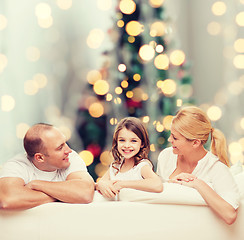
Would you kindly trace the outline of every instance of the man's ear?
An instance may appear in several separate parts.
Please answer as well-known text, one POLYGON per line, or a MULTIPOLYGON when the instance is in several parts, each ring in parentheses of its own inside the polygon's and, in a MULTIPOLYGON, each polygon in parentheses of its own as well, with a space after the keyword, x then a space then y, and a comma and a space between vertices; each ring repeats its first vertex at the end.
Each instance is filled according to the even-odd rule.
POLYGON ((197 139, 194 139, 193 142, 193 147, 198 147, 202 144, 201 140, 197 139))
POLYGON ((36 153, 34 156, 34 157, 36 161, 41 163, 42 162, 44 161, 43 154, 39 153, 36 153))

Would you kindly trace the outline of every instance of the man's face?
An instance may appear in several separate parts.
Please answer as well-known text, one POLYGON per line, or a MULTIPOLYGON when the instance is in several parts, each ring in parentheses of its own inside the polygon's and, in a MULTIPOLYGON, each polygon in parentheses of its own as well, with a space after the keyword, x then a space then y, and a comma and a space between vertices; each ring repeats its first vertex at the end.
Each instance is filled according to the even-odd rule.
POLYGON ((56 128, 51 128, 53 129, 49 130, 43 132, 41 137, 44 143, 44 145, 46 149, 45 153, 43 153, 43 163, 44 171, 54 171, 58 169, 64 169, 68 168, 70 164, 69 159, 69 154, 71 153, 71 149, 69 147, 66 143, 66 139, 64 135, 56 128))

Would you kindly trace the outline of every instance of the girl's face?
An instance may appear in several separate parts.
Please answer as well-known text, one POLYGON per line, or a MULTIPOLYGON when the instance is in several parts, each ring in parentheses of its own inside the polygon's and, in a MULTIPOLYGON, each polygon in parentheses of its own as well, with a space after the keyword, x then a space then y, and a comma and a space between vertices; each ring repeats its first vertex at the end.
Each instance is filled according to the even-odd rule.
POLYGON ((142 145, 142 142, 140 138, 133 132, 125 128, 122 128, 119 132, 117 141, 118 149, 119 153, 126 159, 133 159, 134 156, 139 152, 142 145))
POLYGON ((178 132, 172 127, 171 130, 171 134, 168 140, 172 145, 173 149, 173 153, 175 154, 182 155, 188 154, 192 149, 192 141, 187 140, 185 137, 178 132))

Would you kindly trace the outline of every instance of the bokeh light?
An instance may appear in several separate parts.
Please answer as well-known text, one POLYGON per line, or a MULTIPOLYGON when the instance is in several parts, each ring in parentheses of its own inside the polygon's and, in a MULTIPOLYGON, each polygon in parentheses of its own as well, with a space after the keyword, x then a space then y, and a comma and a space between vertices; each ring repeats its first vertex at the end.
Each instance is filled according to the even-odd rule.
POLYGON ((213 4, 211 9, 214 15, 219 16, 220 16, 226 13, 226 5, 225 3, 221 1, 218 1, 213 4))
POLYGON ((94 102, 96 103, 93 103, 89 106, 88 110, 90 115, 95 118, 97 118, 101 117, 104 113, 104 109, 103 105, 99 102, 94 102))
POLYGON ((236 20, 235 18, 237 25, 239 25, 241 27, 243 27, 244 25, 244 11, 241 12, 236 15, 236 20))
POLYGON ((119 64, 118 66, 118 70, 121 72, 125 72, 126 70, 126 65, 124 64, 119 64))
POLYGON ((80 152, 79 155, 84 161, 87 167, 88 166, 92 164, 94 160, 94 156, 93 155, 90 151, 86 150, 84 150, 80 152))
POLYGON ((233 62, 234 66, 238 69, 244 69, 244 55, 240 55, 242 54, 235 56, 233 60, 233 62))
POLYGON ((176 92, 176 90, 177 86, 175 81, 171 79, 167 79, 163 81, 160 87, 165 96, 173 96, 176 92))
POLYGON ((243 130, 244 130, 244 116, 240 121, 240 125, 243 130))
POLYGON ((106 172, 109 168, 109 167, 102 164, 103 163, 98 163, 95 167, 95 173, 96 173, 98 177, 102 177, 106 172))
POLYGON ((34 80, 37 84, 39 88, 44 88, 47 84, 48 81, 46 75, 39 73, 35 74, 33 77, 33 82, 34 80))
POLYGON ((121 87, 126 88, 127 88, 129 84, 128 81, 124 80, 121 82, 121 87))
POLYGON ((122 13, 130 15, 131 14, 136 10, 136 5, 134 1, 130 0, 121 0, 119 4, 119 8, 122 13))
POLYGON ((17 138, 22 139, 23 139, 26 133, 30 127, 28 124, 24 123, 19 123, 18 125, 17 123, 16 130, 16 134, 17 138))
POLYGON ((1 98, 1 110, 5 112, 9 112, 13 110, 15 106, 15 100, 12 96, 8 95, 3 95, 1 98))
POLYGON ((141 75, 139 74, 134 74, 133 77, 134 81, 140 81, 141 79, 141 75))
POLYGON ((244 39, 242 38, 240 38, 236 40, 234 44, 234 48, 236 52, 240 53, 244 53, 244 39))
POLYGON ((26 52, 26 56, 29 61, 34 62, 38 61, 40 57, 40 50, 36 47, 31 46, 27 48, 26 52))
POLYGON ((183 64, 183 63, 185 60, 185 53, 183 51, 179 50, 174 50, 170 55, 170 62, 174 65, 178 66, 182 64, 183 64))
POLYGON ((168 115, 164 117, 163 122, 163 126, 164 126, 166 130, 170 130, 171 129, 171 125, 173 118, 173 116, 172 115, 168 115))
POLYGON ((26 82, 25 80, 24 86, 24 90, 25 94, 30 95, 34 95, 38 92, 39 88, 39 86, 37 82, 32 80, 27 80, 26 82))
POLYGON ((115 93, 119 95, 123 92, 123 89, 120 87, 116 87, 115 89, 115 93))
POLYGON ((164 22, 160 21, 157 21, 153 23, 150 28, 150 35, 153 37, 159 36, 163 36, 165 33, 165 29, 166 27, 164 22))
POLYGON ((107 11, 111 9, 112 7, 112 0, 97 0, 97 5, 98 9, 102 10, 103 11, 107 11))
POLYGON ((222 116, 222 110, 217 106, 212 106, 208 108, 207 113, 208 116, 211 121, 218 121, 222 116))
POLYGON ((157 45, 155 49, 157 53, 161 53, 165 50, 164 49, 163 45, 159 44, 160 45, 157 45))
POLYGON ((134 36, 138 36, 142 31, 143 33, 144 27, 141 23, 140 23, 137 21, 131 21, 127 23, 125 29, 128 34, 129 35, 134 36))
POLYGON ((139 55, 142 60, 147 61, 153 60, 151 59, 154 57, 155 53, 155 51, 152 46, 146 44, 142 46, 141 47, 139 50, 139 55))
POLYGON ((109 85, 107 81, 103 80, 99 80, 95 82, 93 86, 93 89, 96 94, 100 95, 104 95, 108 93, 109 89, 109 85))
POLYGON ((87 75, 87 80, 89 84, 93 85, 96 81, 101 80, 102 80, 102 76, 100 72, 96 70, 92 70, 88 72, 87 75))
POLYGON ((6 67, 8 63, 8 59, 7 59, 6 55, 0 53, 0 73, 3 72, 3 71, 6 67))
POLYGON ((7 27, 7 23, 8 23, 7 19, 4 15, 0 14, 0 31, 6 28, 7 27))
POLYGON ((119 121, 115 118, 111 118, 109 122, 110 122, 111 125, 116 125, 118 122, 119 121))
POLYGON ((40 19, 48 19, 51 15, 52 11, 50 5, 46 3, 42 2, 40 4, 39 2, 36 6, 35 11, 36 16, 40 19))
POLYGON ((100 157, 100 161, 103 165, 108 166, 113 162, 113 158, 111 152, 109 151, 105 151, 101 153, 100 157))
POLYGON ((157 8, 158 8, 163 5, 164 1, 165 0, 149 0, 149 3, 152 7, 157 8))
POLYGON ((56 0, 56 3, 59 8, 63 10, 67 10, 71 8, 72 6, 72 0, 56 0))
POLYGON ((165 54, 159 54, 156 58, 155 56, 154 63, 155 67, 162 70, 167 70, 169 66, 169 59, 167 55, 165 54))
POLYGON ((105 38, 104 33, 101 29, 94 29, 90 31, 87 38, 87 44, 90 48, 95 49, 99 48, 101 45, 104 39, 105 38))
POLYGON ((207 30, 210 35, 218 35, 221 31, 221 25, 217 22, 210 22, 207 26, 207 30))

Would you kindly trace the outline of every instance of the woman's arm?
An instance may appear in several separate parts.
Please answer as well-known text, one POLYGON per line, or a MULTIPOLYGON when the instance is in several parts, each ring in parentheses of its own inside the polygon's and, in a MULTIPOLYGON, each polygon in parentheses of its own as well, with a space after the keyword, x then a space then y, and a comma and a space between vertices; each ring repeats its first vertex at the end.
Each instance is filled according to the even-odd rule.
POLYGON ((95 186, 96 186, 96 190, 97 190, 105 197, 110 198, 114 198, 118 192, 114 186, 114 182, 116 181, 111 181, 110 178, 109 174, 109 170, 108 170, 101 179, 97 182, 95 186))
POLYGON ((141 168, 141 174, 143 178, 142 180, 131 180, 125 181, 127 180, 120 181, 116 181, 118 182, 114 183, 114 186, 117 190, 118 191, 123 188, 130 188, 138 190, 146 191, 151 192, 156 192, 158 193, 163 191, 163 184, 160 178, 154 173, 152 169, 149 165, 146 165, 141 168))
POLYGON ((174 177, 171 181, 179 184, 194 188, 198 191, 211 209, 222 219, 228 224, 230 225, 234 223, 236 219, 237 215, 237 211, 211 188, 207 183, 202 180, 197 178, 193 175, 185 173, 182 173, 177 176, 174 177))

